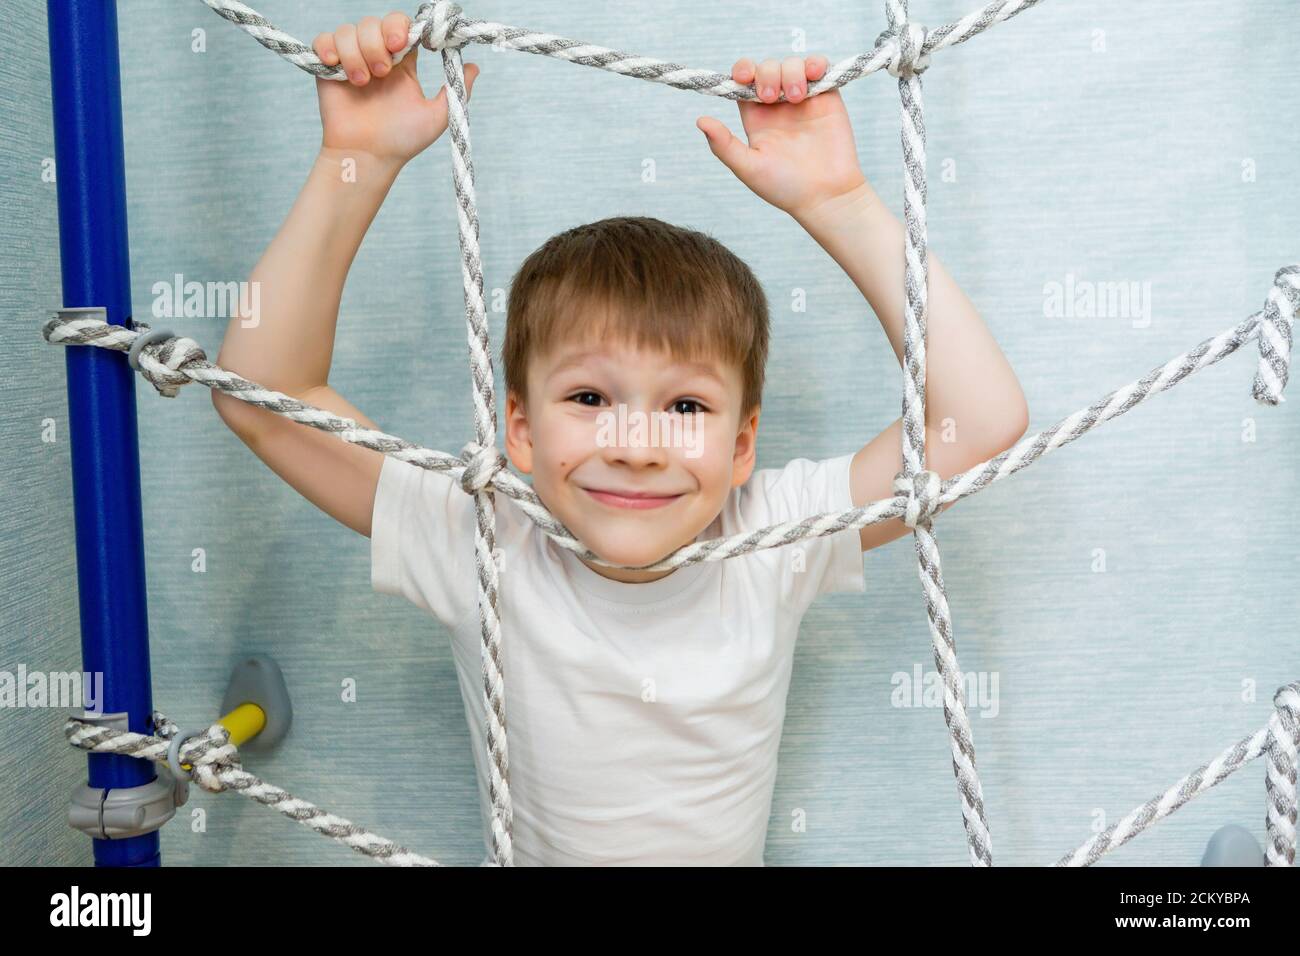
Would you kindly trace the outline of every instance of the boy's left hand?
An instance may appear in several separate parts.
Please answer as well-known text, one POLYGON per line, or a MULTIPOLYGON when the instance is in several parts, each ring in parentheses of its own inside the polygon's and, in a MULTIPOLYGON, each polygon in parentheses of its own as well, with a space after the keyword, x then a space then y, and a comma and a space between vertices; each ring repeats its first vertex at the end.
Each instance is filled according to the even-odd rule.
POLYGON ((736 101, 749 145, 732 134, 725 124, 709 116, 700 117, 696 123, 706 136, 711 150, 756 195, 799 220, 823 203, 848 193, 866 182, 859 166, 852 126, 838 90, 831 90, 809 98, 806 93, 810 83, 822 78, 829 63, 823 55, 764 60, 758 67, 747 57, 734 64, 731 77, 737 83, 754 85, 761 102, 736 101), (786 102, 778 102, 778 91, 785 91, 786 102))

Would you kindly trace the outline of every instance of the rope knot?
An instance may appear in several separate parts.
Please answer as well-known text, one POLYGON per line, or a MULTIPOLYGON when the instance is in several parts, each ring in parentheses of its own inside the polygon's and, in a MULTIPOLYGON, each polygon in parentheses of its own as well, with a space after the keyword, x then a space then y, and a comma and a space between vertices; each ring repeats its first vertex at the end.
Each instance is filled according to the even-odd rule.
POLYGON ((189 778, 206 792, 219 793, 229 788, 221 778, 222 771, 242 769, 237 748, 229 742, 229 731, 219 723, 214 723, 201 733, 180 743, 178 749, 178 762, 190 765, 189 778))
POLYGON ((420 39, 421 45, 434 52, 445 49, 459 49, 467 45, 468 40, 457 34, 462 8, 449 0, 434 0, 434 2, 422 4, 417 10, 416 21, 426 20, 420 39))
POLYGON ((175 397, 182 386, 189 383, 192 379, 182 369, 191 362, 200 361, 206 362, 206 353, 195 341, 187 337, 179 337, 169 330, 154 330, 145 323, 135 323, 135 329, 139 334, 131 346, 128 357, 130 365, 140 372, 163 397, 175 397))
POLYGON ((893 487, 895 493, 903 495, 907 498, 905 510, 902 520, 910 528, 924 527, 928 528, 934 515, 938 512, 940 505, 939 499, 942 492, 942 478, 935 472, 927 470, 909 476, 904 472, 897 473, 894 478, 893 487))
POLYGON ((460 486, 468 495, 476 494, 490 487, 497 473, 507 468, 508 461, 504 454, 494 445, 485 447, 472 440, 464 446, 460 454, 460 459, 466 463, 460 479, 460 486))
POLYGON ((923 53, 923 46, 929 34, 928 28, 911 20, 898 24, 892 25, 880 33, 875 42, 875 48, 885 48, 890 56, 886 68, 891 75, 897 78, 913 75, 918 76, 928 68, 930 61, 929 53, 923 53))
POLYGON ((1293 265, 1282 268, 1276 273, 1274 283, 1269 292, 1262 314, 1258 337, 1260 359, 1251 394, 1259 403, 1274 406, 1284 401, 1283 391, 1287 385, 1292 342, 1292 326, 1296 315, 1300 308, 1300 266, 1293 265))

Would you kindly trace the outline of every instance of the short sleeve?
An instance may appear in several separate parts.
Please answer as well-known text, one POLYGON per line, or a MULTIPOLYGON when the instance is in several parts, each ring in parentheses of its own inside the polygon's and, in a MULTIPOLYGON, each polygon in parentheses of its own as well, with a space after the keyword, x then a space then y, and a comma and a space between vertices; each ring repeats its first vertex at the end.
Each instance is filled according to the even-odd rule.
MULTIPOLYGON (((854 507, 850 486, 850 470, 853 453, 839 457, 817 461, 804 458, 794 459, 781 468, 758 470, 743 487, 740 502, 740 520, 745 530, 801 519, 819 514, 847 511, 854 507)), ((794 606, 806 607, 819 596, 839 592, 861 592, 865 590, 860 534, 857 529, 847 529, 827 536, 807 539, 775 550, 781 561, 782 600, 794 606)))
POLYGON ((403 597, 435 616, 450 628, 470 611, 477 597, 474 559, 474 507, 472 499, 448 475, 385 456, 376 490, 371 527, 371 585, 378 592, 403 597))

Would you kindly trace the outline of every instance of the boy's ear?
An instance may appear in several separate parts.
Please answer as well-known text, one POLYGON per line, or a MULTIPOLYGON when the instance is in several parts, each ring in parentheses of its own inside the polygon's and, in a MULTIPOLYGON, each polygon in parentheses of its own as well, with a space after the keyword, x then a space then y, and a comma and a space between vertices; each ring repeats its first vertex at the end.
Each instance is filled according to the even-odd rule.
POLYGON ((733 459, 733 488, 743 485, 753 473, 756 463, 757 432, 761 410, 761 406, 755 406, 748 416, 742 420, 737 435, 733 459))
POLYGON ((505 451, 515 469, 523 474, 530 474, 532 470, 532 459, 531 434, 524 404, 515 391, 509 390, 506 397, 505 451))

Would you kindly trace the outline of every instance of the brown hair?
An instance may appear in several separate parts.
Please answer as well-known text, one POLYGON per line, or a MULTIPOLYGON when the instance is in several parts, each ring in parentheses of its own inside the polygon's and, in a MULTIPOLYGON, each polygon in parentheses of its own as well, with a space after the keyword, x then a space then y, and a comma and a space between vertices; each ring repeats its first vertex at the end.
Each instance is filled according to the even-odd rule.
POLYGON ((738 367, 742 383, 742 419, 760 405, 769 339, 769 314, 765 294, 750 268, 713 237, 649 217, 618 216, 575 227, 554 236, 525 259, 511 282, 502 355, 506 386, 526 400, 528 359, 563 342, 593 338, 599 341, 616 341, 639 348, 659 348, 684 361, 720 359, 738 367))

